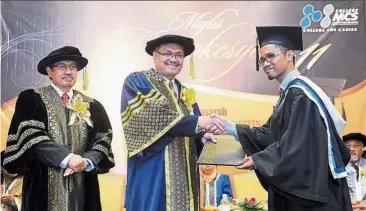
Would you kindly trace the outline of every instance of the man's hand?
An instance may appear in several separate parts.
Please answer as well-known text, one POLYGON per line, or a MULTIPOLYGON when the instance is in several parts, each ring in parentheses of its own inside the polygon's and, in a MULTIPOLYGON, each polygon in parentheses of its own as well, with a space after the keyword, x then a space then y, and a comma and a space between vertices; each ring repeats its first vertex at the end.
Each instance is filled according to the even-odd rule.
POLYGON ((88 162, 83 158, 79 155, 73 155, 70 159, 68 163, 68 167, 72 169, 75 172, 79 172, 83 171, 87 168, 88 164, 88 162))
POLYGON ((74 173, 76 173, 69 167, 67 167, 64 173, 64 175, 65 177, 70 175, 74 173))
POLYGON ((219 115, 214 113, 212 113, 210 117, 215 118, 217 118, 224 122, 227 120, 225 119, 219 115))
POLYGON ((202 143, 204 144, 208 141, 210 141, 214 143, 217 143, 217 140, 215 136, 211 133, 205 133, 203 137, 202 138, 202 143))
POLYGON ((214 117, 203 116, 199 116, 198 119, 198 126, 199 128, 203 128, 206 132, 211 133, 212 133, 215 135, 221 135, 226 133, 225 125, 225 121, 224 121, 221 119, 214 117))
POLYGON ((85 171, 85 170, 88 166, 89 164, 85 158, 81 158, 84 160, 85 160, 86 164, 86 167, 83 163, 82 167, 78 168, 75 169, 70 167, 70 166, 66 168, 65 173, 64 171, 64 176, 68 176, 74 173, 76 173, 80 172, 85 171))
POLYGON ((238 163, 238 164, 242 164, 241 165, 236 167, 239 169, 243 169, 250 170, 254 169, 254 161, 253 161, 251 156, 247 157, 238 163))
POLYGON ((1 203, 4 204, 9 205, 13 203, 14 199, 15 198, 11 195, 9 194, 5 194, 1 196, 1 203))
POLYGON ((366 201, 352 201, 352 209, 355 211, 361 211, 366 210, 366 201))

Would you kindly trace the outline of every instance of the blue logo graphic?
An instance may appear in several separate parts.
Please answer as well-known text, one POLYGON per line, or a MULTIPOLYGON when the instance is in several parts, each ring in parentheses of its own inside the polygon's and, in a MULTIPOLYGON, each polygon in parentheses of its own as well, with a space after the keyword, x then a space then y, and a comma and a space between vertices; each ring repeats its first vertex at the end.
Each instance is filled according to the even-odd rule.
POLYGON ((303 8, 303 11, 304 17, 301 19, 300 24, 302 28, 306 28, 310 26, 312 22, 312 21, 317 22, 318 22, 322 19, 323 15, 324 14, 320 11, 315 11, 313 5, 309 4, 303 8))

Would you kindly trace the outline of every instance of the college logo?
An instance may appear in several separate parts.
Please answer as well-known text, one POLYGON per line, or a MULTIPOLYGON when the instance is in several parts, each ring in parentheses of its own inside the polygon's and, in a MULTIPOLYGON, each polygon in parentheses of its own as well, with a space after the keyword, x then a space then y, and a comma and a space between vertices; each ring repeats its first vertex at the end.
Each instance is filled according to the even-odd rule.
POLYGON ((313 5, 307 4, 303 9, 303 11, 304 17, 301 19, 300 24, 302 28, 307 28, 311 25, 312 21, 317 22, 321 20, 323 16, 323 13, 320 11, 314 11, 314 9, 313 5))
MULTIPOLYGON (((303 7, 303 17, 300 22, 300 26, 304 29, 308 28, 315 22, 320 22, 320 26, 322 30, 316 30, 319 31, 324 31, 332 26, 345 26, 358 25, 358 8, 350 8, 346 9, 340 8, 335 9, 333 5, 329 4, 325 5, 322 11, 315 9, 313 5, 309 4, 303 7)), ((356 28, 343 28, 342 31, 346 30, 347 31, 352 31, 356 28)), ((331 31, 336 31, 336 29, 332 29, 331 31)))

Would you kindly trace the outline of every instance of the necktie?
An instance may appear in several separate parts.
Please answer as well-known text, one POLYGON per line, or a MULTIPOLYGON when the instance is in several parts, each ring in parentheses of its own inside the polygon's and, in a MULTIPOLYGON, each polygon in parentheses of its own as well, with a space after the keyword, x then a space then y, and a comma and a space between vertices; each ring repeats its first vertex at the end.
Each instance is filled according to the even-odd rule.
POLYGON ((277 109, 284 97, 284 91, 281 89, 280 88, 279 93, 280 97, 275 106, 274 107, 274 111, 277 109))
POLYGON ((359 168, 356 164, 352 164, 352 165, 356 171, 357 178, 357 182, 359 179, 359 168))
POLYGON ((285 94, 284 89, 283 91, 280 87, 279 93, 280 97, 281 100, 283 98, 285 94))
POLYGON ((175 97, 176 97, 178 100, 177 95, 174 88, 172 81, 169 81, 169 86, 172 91, 173 92, 175 97))
POLYGON ((69 97, 65 92, 61 97, 63 101, 65 107, 67 107, 68 102, 69 98, 69 97))

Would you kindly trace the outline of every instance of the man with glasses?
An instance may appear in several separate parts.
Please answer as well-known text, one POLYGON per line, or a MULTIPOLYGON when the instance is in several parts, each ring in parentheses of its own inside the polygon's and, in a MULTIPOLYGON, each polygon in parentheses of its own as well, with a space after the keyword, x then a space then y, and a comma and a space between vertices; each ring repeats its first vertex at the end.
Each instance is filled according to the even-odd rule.
POLYGON ((82 56, 78 48, 67 46, 52 52, 38 63, 38 72, 49 77, 52 81, 51 85, 37 89, 29 89, 21 92, 18 97, 13 118, 11 122, 3 164, 5 169, 10 173, 16 173, 24 175, 22 197, 22 211, 39 211, 43 210, 52 211, 101 211, 101 204, 97 174, 108 172, 115 165, 111 148, 112 130, 110 122, 106 112, 101 103, 72 88, 77 80, 77 72, 87 66, 88 60, 82 56))
POLYGON ((276 79, 279 83, 280 99, 276 105, 275 112, 263 127, 251 127, 247 125, 237 125, 227 120, 227 134, 233 135, 241 144, 248 157, 239 163, 238 169, 254 169, 262 185, 268 192, 268 211, 347 211, 352 210, 351 202, 346 179, 347 175, 345 167, 350 159, 350 153, 341 136, 345 123, 341 116, 324 92, 308 78, 300 75, 299 71, 295 69, 295 50, 303 50, 302 35, 301 27, 279 26, 275 27, 257 27, 259 45, 257 49, 257 69, 261 68, 270 80, 276 79))
POLYGON ((166 35, 147 42, 145 51, 154 58, 155 68, 145 71, 131 73, 125 80, 122 93, 121 116, 123 128, 128 150, 127 186, 125 202, 127 210, 140 211, 158 211, 172 210, 187 211, 191 210, 198 211, 198 177, 196 159, 203 144, 208 140, 216 141, 213 134, 222 134, 224 130, 224 121, 214 118, 201 116, 193 92, 176 79, 183 66, 184 58, 192 53, 195 48, 193 39, 177 35, 166 35))
POLYGON ((364 154, 363 148, 366 146, 366 136, 361 133, 350 133, 344 136, 343 135, 343 140, 350 150, 351 156, 350 161, 346 167, 347 173, 348 173, 347 180, 348 185, 353 208, 355 210, 366 210, 366 181, 365 179, 366 159, 362 157, 364 154))

